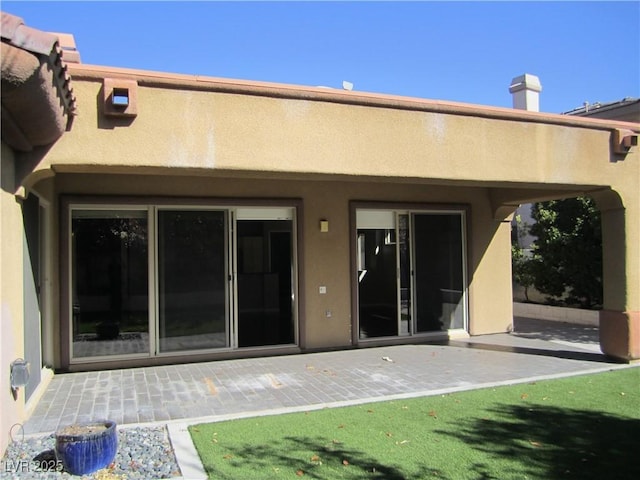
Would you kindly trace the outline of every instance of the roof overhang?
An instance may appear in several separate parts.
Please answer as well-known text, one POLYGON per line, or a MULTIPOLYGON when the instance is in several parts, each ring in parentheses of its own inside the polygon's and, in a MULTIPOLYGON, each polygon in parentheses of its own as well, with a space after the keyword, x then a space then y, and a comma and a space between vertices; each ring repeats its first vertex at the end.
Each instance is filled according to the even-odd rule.
POLYGON ((161 72, 106 66, 82 64, 69 64, 69 70, 75 79, 101 82, 106 78, 135 80, 139 86, 184 90, 195 90, 290 99, 296 99, 373 107, 420 111, 522 122, 549 124, 587 128, 611 131, 618 129, 640 132, 639 123, 522 110, 465 103, 350 90, 343 90, 324 87, 315 87, 267 82, 161 72))

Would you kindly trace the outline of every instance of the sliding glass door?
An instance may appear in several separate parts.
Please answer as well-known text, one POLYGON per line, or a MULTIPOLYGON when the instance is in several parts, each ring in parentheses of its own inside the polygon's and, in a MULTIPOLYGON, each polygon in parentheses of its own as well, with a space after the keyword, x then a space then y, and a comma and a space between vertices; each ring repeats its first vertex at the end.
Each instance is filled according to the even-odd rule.
POLYGON ((358 279, 359 333, 361 338, 395 336, 399 334, 398 315, 398 293, 399 285, 397 277, 397 258, 398 254, 396 238, 396 217, 394 211, 357 211, 358 279))
POLYGON ((227 324, 228 313, 227 304, 228 293, 226 212, 222 211, 194 210, 163 210, 158 211, 157 229, 158 233, 158 301, 159 349, 160 353, 228 347, 227 324))
POLYGON ((418 247, 414 249, 415 319, 415 332, 420 333, 464 328, 464 289, 462 218, 460 214, 412 214, 414 244, 418 247))
POLYGON ((70 280, 69 302, 71 359, 80 361, 116 358, 208 352, 223 349, 295 344, 295 209, 290 207, 235 207, 217 208, 150 205, 137 207, 79 206, 70 206, 69 266, 70 280))
POLYGON ((412 211, 356 209, 357 314, 360 339, 402 336, 446 331, 466 328, 466 286, 464 263, 464 212, 412 211))

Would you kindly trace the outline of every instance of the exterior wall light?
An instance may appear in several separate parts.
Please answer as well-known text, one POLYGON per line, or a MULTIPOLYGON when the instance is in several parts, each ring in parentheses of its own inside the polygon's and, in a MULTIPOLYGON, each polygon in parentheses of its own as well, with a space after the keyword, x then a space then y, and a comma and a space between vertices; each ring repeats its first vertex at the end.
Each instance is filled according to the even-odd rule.
POLYGON ((10 365, 10 381, 11 389, 16 393, 19 388, 26 386, 29 380, 30 374, 30 363, 20 358, 13 361, 10 365))
POLYGON ((329 232, 329 221, 324 219, 323 219, 321 220, 320 221, 320 232, 325 233, 329 232))
POLYGON ((105 116, 118 117, 137 117, 137 91, 138 85, 136 80, 105 78, 103 82, 102 97, 103 109, 105 116))

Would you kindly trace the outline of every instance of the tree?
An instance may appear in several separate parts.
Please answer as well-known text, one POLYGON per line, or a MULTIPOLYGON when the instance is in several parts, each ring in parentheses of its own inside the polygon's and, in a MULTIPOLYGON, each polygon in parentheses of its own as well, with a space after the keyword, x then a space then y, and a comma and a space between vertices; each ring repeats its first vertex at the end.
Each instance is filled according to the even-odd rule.
POLYGON ((584 308, 593 308, 602 305, 602 246, 600 213, 590 196, 536 203, 532 208, 532 216, 535 221, 530 230, 531 234, 538 237, 532 248, 531 271, 534 277, 534 285, 537 290, 569 305, 578 305, 584 308))
POLYGON ((518 214, 515 219, 516 223, 512 229, 512 273, 514 282, 523 287, 525 298, 529 302, 529 289, 534 283, 535 278, 532 266, 533 264, 530 251, 523 249, 520 243, 521 239, 526 236, 530 228, 527 224, 523 223, 521 218, 518 214))

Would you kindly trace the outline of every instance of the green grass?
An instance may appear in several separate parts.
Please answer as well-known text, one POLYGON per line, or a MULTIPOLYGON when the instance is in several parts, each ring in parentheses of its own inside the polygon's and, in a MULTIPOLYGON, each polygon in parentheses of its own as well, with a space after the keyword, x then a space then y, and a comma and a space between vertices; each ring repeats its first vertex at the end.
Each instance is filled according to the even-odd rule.
POLYGON ((414 399, 374 403, 358 406, 196 425, 189 429, 210 479, 276 479, 299 478, 328 479, 418 479, 427 478, 450 479, 640 479, 640 368, 625 368, 604 373, 414 399))

